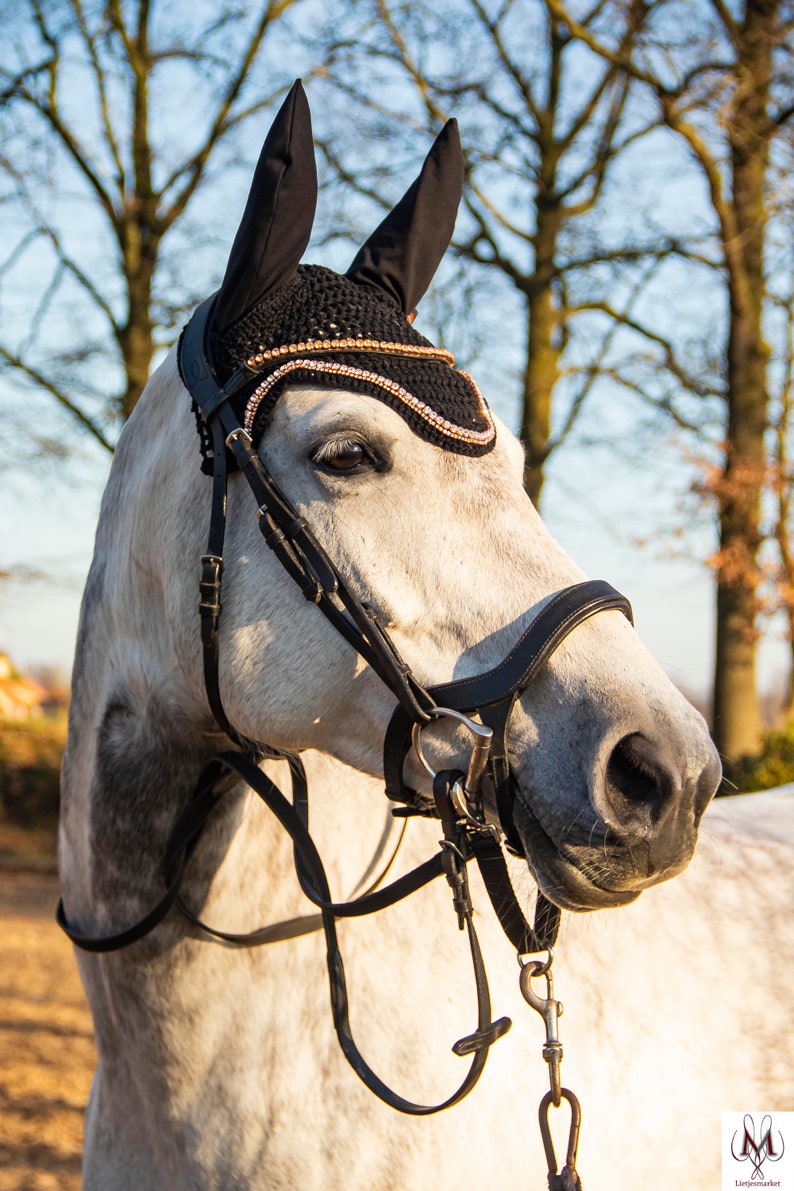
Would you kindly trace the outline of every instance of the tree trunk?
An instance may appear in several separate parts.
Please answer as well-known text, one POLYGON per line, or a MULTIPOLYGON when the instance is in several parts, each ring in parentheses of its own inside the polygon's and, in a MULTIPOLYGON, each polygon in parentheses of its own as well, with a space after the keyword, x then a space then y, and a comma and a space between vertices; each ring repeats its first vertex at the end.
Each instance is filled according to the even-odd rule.
POLYGON ((154 348, 153 326, 151 314, 152 284, 156 260, 158 241, 145 224, 137 219, 128 221, 124 241, 124 269, 128 293, 128 317, 124 326, 120 328, 118 338, 125 370, 125 389, 122 396, 120 414, 125 421, 130 416, 149 378, 154 348))
POLYGON ((768 351, 761 329, 765 291, 763 255, 767 216, 763 192, 768 163, 767 107, 777 0, 748 0, 737 51, 736 84, 728 132, 731 148, 731 171, 738 243, 726 246, 730 299, 727 382, 728 426, 724 468, 720 489, 720 503, 714 713, 714 738, 730 772, 743 758, 758 752, 761 736, 761 723, 756 685, 756 630, 760 504, 764 477, 768 396, 766 378, 768 351))
POLYGON ((145 0, 139 6, 135 35, 129 42, 129 60, 133 75, 133 114, 131 142, 135 194, 124 197, 125 210, 120 235, 128 297, 128 320, 118 336, 127 376, 121 412, 125 420, 130 416, 148 381, 153 353, 152 286, 162 229, 157 217, 157 203, 152 184, 152 149, 149 119, 149 85, 153 63, 149 50, 148 37, 152 4, 145 0))
POLYGON ((522 412, 520 436, 525 448, 524 487, 535 505, 539 505, 544 478, 544 466, 547 458, 551 427, 552 393, 559 373, 559 350, 555 343, 555 336, 558 324, 551 285, 539 286, 529 297, 527 303, 527 351, 522 390, 522 412))
MULTIPOLYGON (((556 177, 560 152, 554 140, 554 122, 556 111, 555 84, 544 124, 538 136, 540 159, 538 190, 536 200, 536 230, 531 242, 534 252, 534 268, 526 289, 527 345, 522 390, 522 408, 520 437, 525 449, 524 486, 535 506, 539 506, 551 433, 552 392, 559 376, 560 349, 559 338, 559 319, 553 287, 558 240, 564 215, 562 203, 556 192, 556 177)), ((554 77, 558 74, 560 46, 553 42, 554 77)))

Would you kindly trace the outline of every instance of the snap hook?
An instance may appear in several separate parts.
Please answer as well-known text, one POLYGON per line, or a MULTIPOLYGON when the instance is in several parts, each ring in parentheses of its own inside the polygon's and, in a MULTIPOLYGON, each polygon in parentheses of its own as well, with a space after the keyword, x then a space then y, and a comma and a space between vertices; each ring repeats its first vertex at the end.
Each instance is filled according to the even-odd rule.
POLYGON ((552 1091, 547 1092, 541 1100, 539 1108, 539 1125, 547 1162, 549 1191, 582 1191, 581 1179, 576 1169, 576 1161, 581 1120, 581 1106, 575 1094, 566 1088, 561 1088, 560 1097, 568 1102, 571 1110, 571 1119, 565 1163, 561 1171, 557 1171, 557 1162, 549 1122, 549 1110, 554 1101, 552 1091))

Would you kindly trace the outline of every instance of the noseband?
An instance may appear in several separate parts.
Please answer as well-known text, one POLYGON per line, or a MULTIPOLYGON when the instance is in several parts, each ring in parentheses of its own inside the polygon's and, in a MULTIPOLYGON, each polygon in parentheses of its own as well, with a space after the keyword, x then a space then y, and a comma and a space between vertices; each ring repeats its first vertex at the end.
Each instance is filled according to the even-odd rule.
POLYGON ((476 858, 488 894, 506 934, 521 955, 551 947, 558 931, 560 910, 538 892, 534 926, 527 924, 509 881, 502 847, 523 856, 513 814, 514 793, 508 744, 509 721, 517 699, 527 690, 557 647, 579 624, 602 611, 619 610, 631 621, 631 605, 605 581, 584 582, 561 590, 547 602, 500 664, 482 674, 426 688, 418 681, 368 603, 356 596, 258 455, 229 400, 256 386, 257 370, 243 363, 224 385, 215 372, 208 338, 214 296, 198 306, 178 345, 180 373, 212 437, 213 471, 210 525, 200 584, 201 635, 206 693, 215 721, 240 751, 219 753, 201 773, 194 796, 174 828, 165 854, 165 896, 142 920, 125 930, 98 938, 69 925, 62 902, 56 917, 74 944, 87 951, 106 952, 130 945, 147 935, 174 906, 207 935, 248 947, 323 928, 326 934, 333 1020, 345 1057, 374 1094, 402 1112, 423 1116, 455 1103, 471 1090, 483 1069, 490 1045, 510 1027, 507 1017, 493 1022, 483 962, 473 925, 467 875, 467 861, 476 858), (289 575, 392 692, 398 702, 384 739, 384 773, 388 797, 401 804, 394 814, 432 814, 440 818, 444 834, 439 854, 389 885, 345 903, 333 903, 325 871, 308 830, 308 792, 301 758, 246 739, 228 720, 219 689, 219 633, 227 493, 227 451, 247 481, 256 502, 258 525, 266 543, 289 575), (456 1054, 473 1056, 469 1072, 457 1091, 440 1105, 416 1105, 387 1088, 359 1054, 350 1031, 344 970, 336 937, 335 920, 372 913, 398 901, 443 873, 451 886, 460 929, 467 929, 478 996, 478 1029, 452 1047, 456 1054), (292 838, 298 878, 304 893, 321 913, 240 936, 208 928, 180 899, 180 885, 190 857, 231 773, 255 790, 292 838), (467 771, 433 771, 424 757, 422 734, 429 723, 448 718, 472 734, 473 745, 467 771), (402 769, 411 745, 434 779, 432 802, 405 785, 402 769), (257 763, 267 757, 288 761, 294 800, 290 803, 257 763))

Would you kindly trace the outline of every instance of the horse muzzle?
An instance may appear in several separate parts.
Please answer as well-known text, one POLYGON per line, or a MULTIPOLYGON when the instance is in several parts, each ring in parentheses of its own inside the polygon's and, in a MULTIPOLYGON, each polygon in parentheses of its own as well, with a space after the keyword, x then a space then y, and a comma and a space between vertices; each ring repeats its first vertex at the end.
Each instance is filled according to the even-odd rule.
POLYGON ((597 764, 589 797, 573 819, 562 827, 544 808, 549 804, 535 792, 524 788, 514 773, 511 779, 513 817, 526 861, 545 894, 562 908, 581 911, 623 905, 635 899, 644 889, 675 876, 687 866, 694 852, 700 820, 720 780, 721 769, 716 750, 710 751, 698 774, 682 777, 668 743, 656 743, 649 737, 634 733, 621 738, 613 747, 605 764, 597 764))

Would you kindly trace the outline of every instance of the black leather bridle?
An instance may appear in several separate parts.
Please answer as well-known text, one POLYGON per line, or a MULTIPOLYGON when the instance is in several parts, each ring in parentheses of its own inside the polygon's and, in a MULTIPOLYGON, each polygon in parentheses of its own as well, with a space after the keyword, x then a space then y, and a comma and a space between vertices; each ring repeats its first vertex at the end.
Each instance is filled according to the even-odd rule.
POLYGON ((217 723, 239 750, 218 753, 201 773, 194 795, 171 834, 164 863, 166 892, 156 906, 134 926, 106 937, 87 934, 70 925, 61 902, 56 918, 76 946, 91 952, 107 952, 128 946, 146 936, 174 906, 206 934, 241 946, 254 946, 322 928, 326 936, 333 1019, 342 1050, 358 1075, 375 1094, 399 1111, 422 1116, 455 1104, 473 1088, 484 1066, 489 1046, 511 1026, 508 1017, 492 1022, 487 980, 473 922, 467 875, 467 862, 474 857, 504 931, 520 955, 552 947, 559 925, 560 910, 539 892, 532 927, 526 920, 512 890, 502 847, 523 854, 513 818, 513 792, 507 739, 511 710, 560 643, 582 622, 600 611, 619 610, 631 621, 630 602, 607 583, 593 580, 565 588, 549 600, 500 664, 483 674, 426 688, 416 678, 369 605, 352 593, 335 565, 261 460, 230 401, 256 385, 257 371, 243 363, 224 385, 216 374, 208 341, 214 296, 199 306, 184 331, 179 347, 179 371, 211 435, 213 452, 212 500, 207 552, 202 558, 200 613, 204 676, 208 702, 217 723), (384 887, 344 903, 333 903, 323 865, 308 831, 308 790, 301 758, 246 739, 229 723, 219 689, 219 639, 227 490, 227 450, 247 482, 256 501, 258 525, 266 543, 290 576, 394 694, 397 704, 384 741, 384 772, 388 797, 404 805, 396 814, 431 813, 440 818, 444 834, 440 852, 411 872, 384 887), (452 1047, 456 1054, 473 1056, 468 1074, 456 1092, 441 1104, 428 1106, 408 1101, 385 1086, 360 1055, 350 1032, 344 969, 336 935, 336 919, 369 914, 393 904, 443 874, 451 886, 460 929, 468 932, 478 998, 478 1029, 452 1047), (292 838, 298 882, 320 913, 240 935, 219 931, 203 923, 182 901, 179 888, 190 858, 233 773, 255 790, 292 838), (434 773, 432 803, 403 784, 403 765, 413 739, 421 759, 421 727, 445 716, 465 725, 475 738, 469 770, 434 773), (291 804, 257 763, 267 757, 288 761, 294 797, 291 804))

